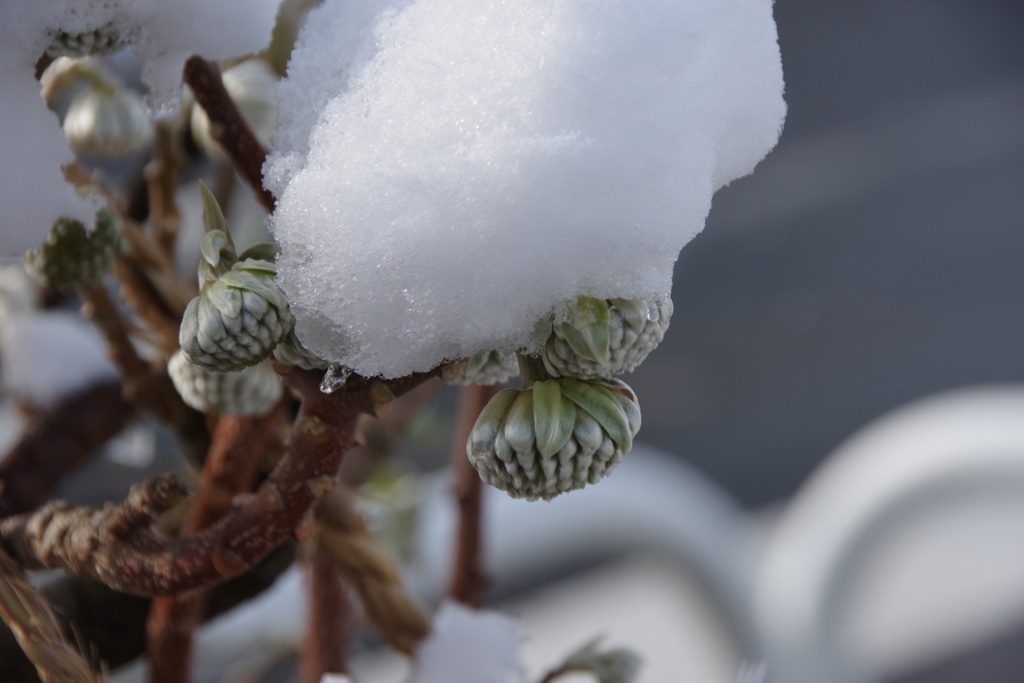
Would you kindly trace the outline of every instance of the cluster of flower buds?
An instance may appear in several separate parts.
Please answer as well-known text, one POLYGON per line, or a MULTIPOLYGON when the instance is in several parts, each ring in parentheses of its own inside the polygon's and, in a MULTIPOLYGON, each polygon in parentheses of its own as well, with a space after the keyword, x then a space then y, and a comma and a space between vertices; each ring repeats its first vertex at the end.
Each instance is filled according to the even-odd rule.
POLYGON ((268 414, 282 396, 283 388, 279 377, 270 366, 269 360, 236 372, 210 372, 190 362, 180 349, 168 361, 168 372, 177 390, 187 405, 199 411, 224 415, 237 415, 259 417, 268 414))
POLYGON ((61 31, 56 33, 46 51, 50 57, 74 57, 99 56, 115 52, 126 46, 121 39, 120 35, 109 25, 95 30, 73 34, 61 31))
POLYGON ((640 409, 634 393, 625 383, 614 379, 590 381, 563 378, 535 381, 525 389, 508 389, 498 393, 485 407, 473 428, 467 446, 467 454, 483 480, 517 498, 549 500, 560 494, 595 483, 609 473, 630 449, 641 422, 640 409))
POLYGON ((153 137, 153 126, 145 112, 142 99, 138 94, 126 87, 101 61, 94 58, 76 59, 61 56, 48 67, 41 78, 42 94, 48 105, 58 116, 62 123, 64 134, 72 150, 77 154, 98 159, 120 158, 150 145, 153 137))
POLYGON ((107 210, 103 209, 96 214, 95 228, 91 232, 79 221, 67 218, 58 218, 42 247, 25 253, 24 260, 28 268, 35 273, 43 285, 64 291, 98 285, 127 246, 116 222, 107 210))
POLYGON ((475 384, 487 386, 504 383, 518 374, 518 368, 515 356, 511 354, 504 354, 494 351, 480 353, 472 357, 467 361, 463 372, 453 383, 461 385, 475 384))
POLYGON ((633 370, 661 341, 668 326, 673 309, 671 299, 598 299, 590 297, 579 297, 577 301, 555 316, 551 332, 540 353, 546 369, 551 375, 589 379, 605 378, 633 370))
MULTIPOLYGON (((673 309, 670 299, 601 299, 581 297, 551 315, 550 329, 537 357, 518 355, 524 389, 502 391, 491 400, 479 416, 467 444, 467 455, 483 480, 517 498, 544 499, 591 484, 608 475, 630 449, 642 419, 636 396, 627 384, 611 376, 634 369, 663 338, 673 309)), ((498 354, 484 354, 469 360, 464 381, 479 382, 480 369, 501 362, 498 354)))
POLYGON ((208 371, 231 372, 256 364, 267 358, 273 349, 289 335, 294 324, 285 295, 276 284, 276 247, 269 244, 256 245, 237 257, 220 207, 205 185, 201 185, 206 231, 201 247, 202 257, 199 268, 200 294, 189 303, 184 313, 179 333, 179 344, 188 360, 208 371))

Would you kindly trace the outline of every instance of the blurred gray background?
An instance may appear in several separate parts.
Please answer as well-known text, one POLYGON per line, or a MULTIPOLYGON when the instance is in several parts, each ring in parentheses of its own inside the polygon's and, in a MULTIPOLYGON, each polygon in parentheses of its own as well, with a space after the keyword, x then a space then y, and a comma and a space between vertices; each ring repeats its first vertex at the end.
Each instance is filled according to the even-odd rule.
POLYGON ((716 194, 705 231, 684 249, 675 269, 673 322, 663 344, 628 380, 641 398, 644 416, 641 439, 687 459, 751 508, 788 498, 823 457, 863 424, 908 401, 943 389, 976 383, 1024 381, 1024 3, 1018 1, 910 0, 778 0, 775 6, 790 111, 780 143, 754 173, 716 194))

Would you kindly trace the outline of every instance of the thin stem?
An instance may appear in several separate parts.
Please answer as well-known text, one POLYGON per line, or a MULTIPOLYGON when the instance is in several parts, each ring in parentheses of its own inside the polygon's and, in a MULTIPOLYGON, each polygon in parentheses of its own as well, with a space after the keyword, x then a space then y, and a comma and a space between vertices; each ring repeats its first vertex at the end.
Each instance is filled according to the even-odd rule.
POLYGON ((180 145, 181 126, 178 120, 158 121, 155 125, 155 140, 153 148, 154 156, 145 166, 143 174, 147 184, 148 194, 149 217, 155 239, 167 256, 173 259, 175 251, 175 244, 180 226, 180 216, 175 201, 180 171, 184 164, 184 156, 180 145))
POLYGON ((324 673, 341 674, 347 673, 347 651, 352 632, 352 606, 343 582, 339 567, 332 556, 314 542, 311 546, 307 563, 307 574, 309 598, 309 620, 299 662, 298 683, 319 683, 324 673))
POLYGON ((276 200, 270 192, 263 187, 262 167, 267 153, 253 133, 224 87, 218 66, 194 54, 186 62, 183 73, 184 81, 192 89, 198 104, 206 111, 211 123, 211 135, 224 149, 240 174, 253 190, 264 209, 270 214, 274 211, 276 200))
POLYGON ((429 622, 423 610, 405 591, 398 568, 388 552, 368 528, 366 523, 356 509, 351 490, 341 485, 330 495, 318 503, 315 509, 317 525, 316 538, 319 549, 332 558, 341 575, 357 594, 367 618, 391 646, 403 654, 412 655, 416 647, 429 632, 429 622))
POLYGON ((86 305, 85 312, 93 321, 106 339, 111 358, 120 371, 123 380, 125 398, 168 426, 179 439, 192 459, 199 462, 204 458, 209 444, 209 435, 204 416, 185 404, 166 374, 155 372, 137 353, 130 339, 125 325, 105 288, 97 286, 79 289, 79 293, 86 305))
POLYGON ((550 379, 550 375, 547 372, 541 360, 537 357, 524 354, 516 351, 520 377, 524 388, 530 388, 534 382, 550 379))
POLYGON ((449 592, 452 598, 472 607, 479 607, 483 605, 489 580, 484 567, 482 535, 482 504, 483 488, 481 480, 466 455, 466 444, 473 426, 481 411, 491 398, 501 389, 501 385, 489 387, 472 384, 460 388, 457 421, 451 457, 455 493, 459 510, 459 522, 454 567, 449 592))
MULTIPOLYGON (((229 510, 234 495, 251 489, 256 479, 259 462, 252 454, 264 452, 273 433, 273 424, 277 418, 277 411, 264 418, 220 416, 214 431, 211 447, 204 466, 200 486, 195 495, 182 531, 184 536, 200 531, 221 518, 229 510)), ((152 604, 147 627, 148 635, 149 677, 150 683, 187 683, 190 679, 192 634, 201 622, 207 597, 207 591, 197 591, 184 596, 156 598, 152 604)))

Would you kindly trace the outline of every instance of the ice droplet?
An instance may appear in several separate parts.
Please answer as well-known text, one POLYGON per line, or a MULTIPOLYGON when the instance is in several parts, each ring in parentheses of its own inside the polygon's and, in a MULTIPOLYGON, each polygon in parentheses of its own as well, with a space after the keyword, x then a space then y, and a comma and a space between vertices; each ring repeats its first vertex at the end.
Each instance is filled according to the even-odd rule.
POLYGON ((330 394, 342 388, 353 371, 349 367, 336 363, 332 363, 328 367, 320 384, 320 391, 326 394, 330 394))
POLYGON ((659 312, 657 308, 647 304, 647 313, 646 317, 647 321, 651 322, 655 322, 659 320, 660 316, 659 312))

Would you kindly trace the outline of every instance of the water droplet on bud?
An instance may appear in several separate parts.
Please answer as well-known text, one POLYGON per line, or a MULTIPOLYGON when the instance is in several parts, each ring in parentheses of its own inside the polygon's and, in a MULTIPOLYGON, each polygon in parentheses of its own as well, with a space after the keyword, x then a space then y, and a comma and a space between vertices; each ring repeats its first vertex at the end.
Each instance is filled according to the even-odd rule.
POLYGON ((337 363, 333 363, 328 366, 320 385, 320 391, 326 394, 330 394, 342 388, 353 371, 348 367, 337 363))

